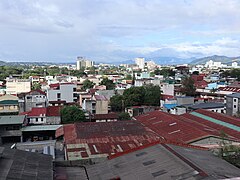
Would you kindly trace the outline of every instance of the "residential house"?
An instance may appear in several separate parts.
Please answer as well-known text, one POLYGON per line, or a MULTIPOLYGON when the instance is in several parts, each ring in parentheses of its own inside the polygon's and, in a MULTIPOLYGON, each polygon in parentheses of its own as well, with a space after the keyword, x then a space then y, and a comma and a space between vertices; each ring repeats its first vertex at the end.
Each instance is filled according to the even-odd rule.
POLYGON ((76 91, 76 89, 77 85, 72 83, 58 83, 56 84, 52 84, 48 85, 51 87, 47 90, 47 98, 49 102, 49 103, 56 102, 61 102, 65 101, 67 103, 73 103, 78 101, 78 95, 76 91))
POLYGON ((0 114, 5 115, 3 114, 8 115, 17 115, 19 111, 18 97, 13 95, 5 94, 7 95, 0 96, 0 114))
POLYGON ((226 95, 226 114, 228 115, 235 116, 239 116, 240 114, 240 93, 232 93, 234 94, 230 94, 226 95))
POLYGON ((59 124, 61 123, 60 112, 61 106, 51 106, 47 107, 36 107, 32 108, 32 110, 28 112, 23 112, 22 114, 26 115, 27 119, 29 124, 39 125, 46 124, 59 124))
POLYGON ((109 112, 109 108, 108 106, 109 102, 107 98, 105 96, 101 95, 94 95, 90 98, 92 99, 86 98, 84 99, 82 105, 82 109, 91 114, 107 114, 109 112))
POLYGON ((27 124, 27 121, 24 115, 17 115, 15 116, 0 116, 0 144, 8 143, 21 142, 22 142, 22 135, 21 128, 27 124))
POLYGON ((20 93, 26 93, 30 91, 31 91, 31 81, 28 79, 6 79, 6 94, 11 94, 16 95, 20 93))
POLYGON ((46 93, 38 89, 39 90, 33 90, 27 93, 22 93, 18 95, 19 99, 20 114, 22 112, 32 111, 30 110, 34 107, 46 107, 47 105, 47 100, 46 93))

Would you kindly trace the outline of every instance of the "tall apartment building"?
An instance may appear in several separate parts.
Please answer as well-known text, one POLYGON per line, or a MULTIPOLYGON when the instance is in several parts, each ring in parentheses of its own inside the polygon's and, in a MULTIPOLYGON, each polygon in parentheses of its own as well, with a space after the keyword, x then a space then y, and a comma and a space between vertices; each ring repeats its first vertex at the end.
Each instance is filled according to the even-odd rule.
POLYGON ((135 62, 138 66, 140 69, 144 69, 145 63, 145 58, 135 58, 135 62))
POLYGON ((80 70, 82 68, 92 67, 94 64, 94 62, 86 59, 83 57, 77 57, 77 70, 80 70))
POLYGON ((238 115, 239 112, 240 114, 240 93, 232 93, 234 94, 230 94, 226 96, 226 114, 229 115, 233 116, 234 115, 238 115))
POLYGON ((31 81, 27 79, 7 79, 6 82, 6 94, 16 94, 14 95, 21 93, 26 93, 31 91, 31 81))

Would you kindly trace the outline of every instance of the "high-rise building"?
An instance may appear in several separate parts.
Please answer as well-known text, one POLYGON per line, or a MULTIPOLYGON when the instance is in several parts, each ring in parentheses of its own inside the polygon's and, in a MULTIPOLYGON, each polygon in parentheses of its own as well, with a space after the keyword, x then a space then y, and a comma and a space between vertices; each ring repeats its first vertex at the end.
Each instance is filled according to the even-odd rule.
POLYGON ((77 57, 77 70, 80 70, 82 68, 92 67, 94 64, 94 62, 86 59, 83 57, 77 57))
POLYGON ((144 69, 145 63, 145 58, 135 58, 135 62, 138 66, 140 69, 144 69))

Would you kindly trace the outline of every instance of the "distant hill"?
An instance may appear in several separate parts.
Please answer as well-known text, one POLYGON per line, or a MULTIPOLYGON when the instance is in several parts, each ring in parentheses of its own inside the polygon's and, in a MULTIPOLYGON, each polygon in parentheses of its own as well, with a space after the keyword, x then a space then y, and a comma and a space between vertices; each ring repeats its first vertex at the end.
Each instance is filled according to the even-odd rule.
POLYGON ((213 55, 215 56, 210 56, 198 59, 191 61, 190 65, 191 64, 205 64, 206 62, 211 60, 224 63, 227 64, 227 63, 231 63, 233 60, 240 61, 240 57, 231 57, 223 56, 213 55))

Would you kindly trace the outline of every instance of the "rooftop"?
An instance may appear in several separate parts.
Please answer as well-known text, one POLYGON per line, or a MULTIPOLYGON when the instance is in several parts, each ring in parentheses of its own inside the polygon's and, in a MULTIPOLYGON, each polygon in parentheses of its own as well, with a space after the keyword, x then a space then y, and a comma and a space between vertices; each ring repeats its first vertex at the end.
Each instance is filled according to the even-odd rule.
POLYGON ((207 103, 203 103, 195 104, 191 106, 188 107, 191 108, 195 110, 198 109, 205 109, 220 108, 224 108, 224 103, 220 103, 210 102, 205 102, 207 103))
POLYGON ((0 160, 0 179, 16 179, 33 180, 31 179, 45 180, 47 176, 48 179, 53 179, 53 170, 52 157, 48 155, 46 155, 30 152, 13 149, 3 148, 5 147, 0 147, 0 150, 2 153, 0 160))
POLYGON ((205 150, 201 150, 193 148, 188 148, 180 146, 165 144, 157 144, 152 146, 144 148, 140 150, 136 150, 129 153, 92 166, 87 166, 87 170, 90 179, 112 179, 116 178, 129 180, 134 179, 142 180, 149 179, 223 179, 227 178, 240 177, 240 173, 239 169, 219 158, 214 156, 211 152, 205 150))
POLYGON ((25 119, 25 116, 23 115, 16 115, 14 116, 0 116, 0 125, 8 125, 19 124, 23 124, 25 119))
POLYGON ((34 126, 27 126, 22 128, 23 133, 24 132, 35 131, 55 131, 59 128, 63 126, 61 125, 38 125, 34 126))

